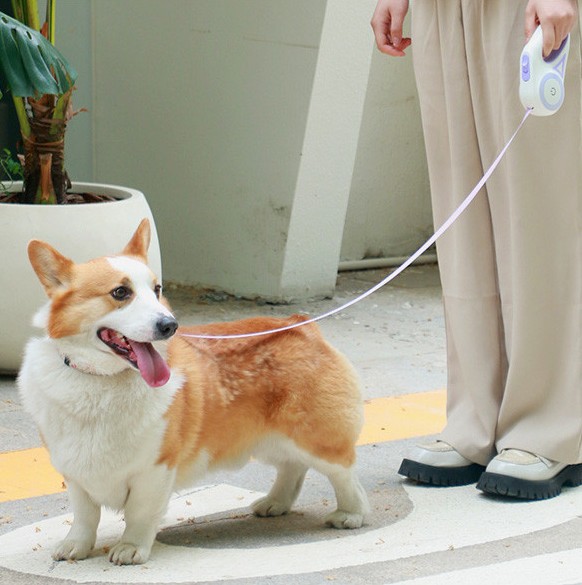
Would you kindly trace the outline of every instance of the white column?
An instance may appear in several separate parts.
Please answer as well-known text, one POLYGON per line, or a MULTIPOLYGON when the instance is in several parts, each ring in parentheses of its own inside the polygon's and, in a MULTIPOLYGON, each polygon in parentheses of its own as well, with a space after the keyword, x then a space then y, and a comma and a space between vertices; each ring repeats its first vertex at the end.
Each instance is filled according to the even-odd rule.
POLYGON ((372 31, 369 24, 375 4, 374 0, 328 0, 308 116, 302 154, 295 191, 281 280, 281 297, 289 300, 293 299, 331 296, 334 291, 342 237, 356 154, 372 55, 374 48, 372 31))

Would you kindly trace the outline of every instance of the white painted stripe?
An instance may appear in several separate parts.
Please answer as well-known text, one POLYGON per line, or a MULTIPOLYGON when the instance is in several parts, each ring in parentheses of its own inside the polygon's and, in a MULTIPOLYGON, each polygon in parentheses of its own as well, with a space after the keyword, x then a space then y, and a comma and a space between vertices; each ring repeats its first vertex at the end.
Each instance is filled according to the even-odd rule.
MULTIPOLYGON (((66 579, 78 582, 147 583, 171 583, 208 581, 306 573, 411 557, 494 541, 529 533, 561 524, 575 518, 582 507, 582 489, 567 490, 559 497, 547 501, 506 503, 479 495, 474 486, 442 489, 430 489, 402 484, 414 505, 413 512, 395 524, 367 532, 356 531, 343 538, 279 546, 245 549, 244 543, 233 533, 232 541, 235 548, 219 549, 174 547, 156 543, 150 560, 144 567, 112 567, 101 552, 91 559, 76 563, 53 563, 50 557, 51 549, 66 535, 68 515, 50 519, 15 531, 0 537, 0 566, 24 573, 66 579)), ((180 519, 225 511, 245 506, 261 495, 231 486, 218 485, 172 499, 165 525, 173 525, 180 519)), ((110 546, 121 534, 123 526, 118 515, 105 514, 100 527, 97 547, 110 546)))
POLYGON ((459 570, 397 583, 393 585, 460 585, 488 583, 503 585, 528 585, 535 583, 546 585, 570 585, 582 581, 582 549, 574 549, 529 557, 468 569, 459 570))

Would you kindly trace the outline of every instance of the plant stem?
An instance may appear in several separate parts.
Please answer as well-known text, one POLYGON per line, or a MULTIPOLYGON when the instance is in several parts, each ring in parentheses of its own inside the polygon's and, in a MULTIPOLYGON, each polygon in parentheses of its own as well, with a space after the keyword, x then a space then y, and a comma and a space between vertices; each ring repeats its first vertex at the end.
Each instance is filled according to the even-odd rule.
POLYGON ((25 106, 25 98, 12 95, 13 100, 22 135, 28 138, 31 134, 31 130, 25 106))
MULTIPOLYGON (((70 182, 64 168, 64 134, 69 113, 69 105, 72 91, 72 87, 62 95, 52 95, 46 94, 37 98, 29 98, 13 97, 16 111, 24 141, 25 153, 24 176, 24 201, 28 203, 53 204, 61 202, 70 182)), ((55 41, 56 15, 56 0, 46 0, 46 20, 41 29, 41 25, 38 10, 38 0, 12 0, 12 6, 16 18, 31 28, 40 32, 54 45, 55 41)))
POLYGON ((46 13, 46 18, 48 39, 54 47, 55 43, 56 5, 56 0, 47 0, 46 13))
POLYGON ((17 20, 24 23, 25 22, 24 13, 24 9, 23 7, 22 0, 12 0, 12 3, 11 1, 14 16, 17 20))
POLYGON ((37 0, 12 0, 12 6, 16 18, 31 28, 38 31, 40 30, 40 22, 38 14, 38 4, 37 0))
MULTIPOLYGON (((72 92, 72 89, 58 97, 55 107, 53 115, 53 119, 67 121, 67 112, 72 92)), ((54 125, 51 130, 51 134, 57 134, 63 130, 59 130, 58 126, 54 125)))

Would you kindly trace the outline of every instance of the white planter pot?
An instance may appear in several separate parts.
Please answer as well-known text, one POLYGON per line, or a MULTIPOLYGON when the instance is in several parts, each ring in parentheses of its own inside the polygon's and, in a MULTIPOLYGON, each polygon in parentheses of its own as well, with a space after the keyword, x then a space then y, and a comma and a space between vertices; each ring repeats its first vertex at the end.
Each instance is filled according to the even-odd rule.
MULTIPOLYGON (((159 243, 151 211, 143 194, 136 190, 118 186, 89 183, 73 183, 73 190, 79 192, 84 191, 109 195, 115 198, 114 202, 62 205, 38 205, 0 204, 0 373, 15 373, 20 366, 24 345, 31 336, 42 335, 41 331, 32 327, 31 318, 46 300, 46 296, 28 260, 27 251, 28 242, 32 239, 44 240, 75 261, 80 262, 104 255, 117 253, 121 251, 143 218, 149 218, 152 226, 152 240, 149 251, 149 265, 161 277, 161 263, 159 243)), ((22 189, 21 183, 15 183, 11 190, 18 191, 22 189)))

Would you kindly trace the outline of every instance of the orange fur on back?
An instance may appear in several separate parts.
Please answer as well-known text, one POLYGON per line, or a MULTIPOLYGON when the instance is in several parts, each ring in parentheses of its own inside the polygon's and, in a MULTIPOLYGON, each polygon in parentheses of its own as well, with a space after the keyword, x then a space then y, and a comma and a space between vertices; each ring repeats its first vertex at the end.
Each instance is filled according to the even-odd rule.
POLYGON ((178 468, 178 473, 194 463, 203 450, 208 452, 212 462, 224 464, 251 450, 256 442, 270 433, 280 433, 292 439, 301 448, 319 458, 350 467, 355 461, 354 445, 361 427, 361 401, 355 375, 347 360, 325 341, 316 325, 311 324, 283 332, 250 338, 227 340, 209 340, 180 337, 179 332, 215 335, 247 333, 282 327, 306 319, 301 316, 293 316, 287 319, 253 318, 231 323, 221 323, 180 329, 177 336, 171 340, 168 355, 170 363, 184 372, 186 380, 167 413, 168 426, 159 461, 178 468))

